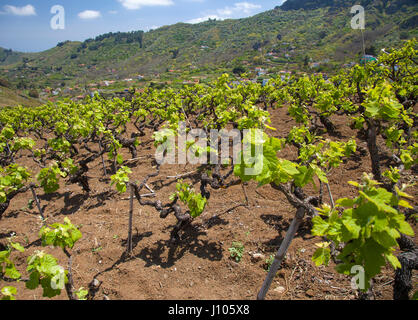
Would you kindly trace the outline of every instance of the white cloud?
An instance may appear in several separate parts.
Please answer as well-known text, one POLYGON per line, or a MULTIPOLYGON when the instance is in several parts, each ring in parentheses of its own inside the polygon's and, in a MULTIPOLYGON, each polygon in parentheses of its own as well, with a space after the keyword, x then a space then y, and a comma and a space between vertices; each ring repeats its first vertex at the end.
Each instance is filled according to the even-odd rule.
POLYGON ((114 10, 111 10, 107 12, 110 14, 118 14, 118 11, 114 10))
POLYGON ((148 31, 152 30, 156 30, 160 28, 162 26, 154 25, 153 26, 144 28, 144 31, 148 32, 148 31))
POLYGON ((261 8, 261 5, 254 4, 247 2, 241 2, 239 3, 235 3, 233 8, 231 10, 236 13, 240 13, 249 14, 255 10, 261 8))
POLYGON ((235 3, 233 7, 228 6, 222 9, 217 9, 217 13, 222 16, 229 17, 234 15, 238 15, 245 14, 245 15, 250 14, 255 10, 261 8, 261 5, 254 4, 247 2, 238 2, 240 3, 235 3))
POLYGON ((142 8, 140 7, 149 6, 169 6, 174 4, 173 0, 118 0, 126 9, 131 10, 136 10, 142 8))
POLYGON ((100 11, 89 10, 85 10, 85 11, 79 13, 78 16, 81 19, 95 19, 101 17, 101 15, 100 11))
POLYGON ((201 23, 202 22, 206 21, 210 19, 223 20, 220 16, 214 15, 209 15, 198 18, 192 19, 186 22, 193 24, 201 23))
POLYGON ((203 22, 209 19, 214 19, 221 20, 229 18, 236 18, 250 15, 252 13, 256 10, 261 8, 261 5, 259 5, 247 2, 237 2, 232 7, 230 6, 221 9, 217 9, 215 12, 211 13, 206 12, 203 17, 198 18, 187 21, 187 22, 192 24, 197 23, 203 22))
POLYGON ((6 5, 3 7, 5 11, 0 13, 7 14, 8 14, 20 16, 29 16, 36 15, 36 11, 35 9, 32 5, 28 4, 28 5, 22 7, 18 7, 10 5, 6 5))

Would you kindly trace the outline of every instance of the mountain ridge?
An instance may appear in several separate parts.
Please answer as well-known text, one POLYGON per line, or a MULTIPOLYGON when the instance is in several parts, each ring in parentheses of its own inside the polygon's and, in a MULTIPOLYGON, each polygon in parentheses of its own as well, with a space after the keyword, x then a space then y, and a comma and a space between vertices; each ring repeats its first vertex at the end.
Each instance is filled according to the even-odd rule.
POLYGON ((135 76, 139 74, 151 77, 169 73, 173 70, 180 70, 185 76, 198 74, 227 72, 232 70, 234 66, 245 65, 249 67, 270 65, 271 56, 276 57, 276 66, 290 67, 303 65, 305 60, 314 61, 329 61, 341 63, 356 59, 362 51, 360 31, 350 29, 350 8, 355 2, 363 4, 366 9, 366 45, 377 50, 384 47, 395 46, 407 38, 417 37, 417 21, 418 3, 414 0, 387 1, 383 0, 342 1, 330 0, 288 0, 279 7, 247 18, 222 20, 210 20, 197 24, 178 23, 146 32, 139 31, 127 33, 109 33, 81 42, 65 41, 46 51, 28 54, 22 53, 11 54, 2 62, 0 50, 0 77, 6 78, 15 85, 23 81, 19 76, 24 76, 24 81, 41 86, 53 86, 64 83, 81 82, 85 83, 103 78, 116 79, 135 76))

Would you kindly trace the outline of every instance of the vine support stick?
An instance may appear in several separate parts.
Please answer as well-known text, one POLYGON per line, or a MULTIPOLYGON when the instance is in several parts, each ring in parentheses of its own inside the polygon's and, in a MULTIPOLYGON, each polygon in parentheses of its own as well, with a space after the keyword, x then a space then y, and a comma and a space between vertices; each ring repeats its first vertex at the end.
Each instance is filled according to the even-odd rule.
POLYGON ((330 199, 331 205, 333 209, 335 207, 335 203, 333 197, 329 183, 326 183, 326 185, 330 199))
POLYGON ((130 204, 129 217, 129 221, 127 247, 127 252, 129 255, 132 251, 132 233, 133 207, 134 192, 134 188, 132 184, 130 184, 130 204))
POLYGON ((299 207, 295 216, 278 251, 272 264, 269 272, 257 296, 257 300, 264 300, 266 295, 277 272, 294 237, 305 215, 305 208, 299 207))
POLYGON ((249 201, 245 186, 245 182, 244 184, 243 182, 242 187, 244 194, 246 203, 246 207, 249 207, 249 201))
POLYGON ((99 151, 101 155, 101 160, 103 168, 104 174, 104 176, 107 176, 107 172, 105 164, 103 155, 102 150, 101 142, 99 140, 99 151))
POLYGON ((30 185, 30 187, 32 194, 37 206, 39 212, 43 223, 45 226, 45 217, 42 210, 39 199, 38 198, 35 190, 33 185, 30 185))
POLYGON ((63 248, 64 252, 68 258, 68 275, 67 273, 68 282, 69 283, 65 284, 65 287, 69 300, 76 300, 74 293, 74 284, 72 274, 72 257, 70 253, 68 252, 66 248, 63 248))

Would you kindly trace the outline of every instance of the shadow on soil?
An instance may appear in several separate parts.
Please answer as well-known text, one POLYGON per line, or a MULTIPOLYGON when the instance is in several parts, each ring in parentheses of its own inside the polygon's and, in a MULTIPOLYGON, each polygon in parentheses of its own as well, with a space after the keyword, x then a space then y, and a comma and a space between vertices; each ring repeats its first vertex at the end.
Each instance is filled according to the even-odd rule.
MULTIPOLYGON (((263 244, 266 248, 268 252, 272 252, 277 250, 280 246, 288 229, 290 226, 291 221, 285 221, 282 216, 270 215, 261 215, 261 219, 268 225, 274 228, 279 234, 278 236, 273 239, 263 242, 263 244)), ((308 221, 304 220, 300 226, 294 238, 300 237, 304 240, 308 240, 314 238, 311 235, 311 225, 308 221)))
MULTIPOLYGON (((63 198, 64 202, 64 207, 55 215, 72 215, 76 213, 84 204, 86 200, 90 199, 94 200, 92 204, 87 207, 86 210, 97 208, 106 205, 105 201, 111 199, 111 197, 115 195, 117 191, 105 191, 94 195, 88 194, 90 193, 75 194, 71 192, 59 193, 55 192, 55 193, 39 195, 38 197, 40 200, 42 206, 42 201, 48 202, 53 201, 59 200, 63 198)), ((46 206, 45 204, 42 209, 45 210, 46 206)))
MULTIPOLYGON (((154 233, 150 232, 147 232, 140 234, 139 235, 138 230, 139 229, 135 228, 136 232, 132 237, 132 247, 133 249, 137 246, 140 241, 147 237, 153 236, 151 235, 154 233)), ((127 247, 127 239, 125 239, 121 241, 121 246, 125 248, 127 247)))
MULTIPOLYGON (((128 255, 125 250, 119 259, 111 266, 95 275, 93 279, 103 274, 112 270, 121 264, 136 259, 144 260, 146 263, 145 267, 150 267, 158 264, 162 268, 169 268, 175 265, 176 261, 180 259, 188 252, 200 258, 215 261, 220 261, 223 257, 221 244, 217 242, 211 242, 199 239, 200 236, 206 235, 206 233, 199 230, 196 226, 190 225, 184 229, 180 240, 175 242, 168 240, 160 240, 153 245, 155 246, 143 248, 138 255, 128 255), (167 255, 167 258, 162 257, 167 255)), ((133 247, 136 247, 141 240, 146 237, 150 237, 153 233, 147 232, 142 234, 136 234, 133 238, 133 247)), ((126 249, 127 240, 123 240, 122 244, 126 249)))

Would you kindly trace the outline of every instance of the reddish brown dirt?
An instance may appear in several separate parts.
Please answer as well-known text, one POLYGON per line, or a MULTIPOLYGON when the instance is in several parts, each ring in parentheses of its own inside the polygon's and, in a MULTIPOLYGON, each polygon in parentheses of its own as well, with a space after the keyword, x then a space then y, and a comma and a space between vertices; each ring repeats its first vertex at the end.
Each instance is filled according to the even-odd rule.
MULTIPOLYGON (((277 251, 295 212, 283 196, 269 186, 256 188, 256 184, 250 183, 247 187, 249 206, 232 209, 246 201, 240 185, 227 190, 211 191, 211 198, 204 213, 191 224, 181 235, 181 241, 175 245, 170 244, 170 233, 177 220, 171 215, 165 220, 160 219, 159 214, 152 207, 142 207, 135 202, 134 217, 134 247, 132 256, 125 257, 128 222, 129 201, 125 200, 129 195, 118 195, 110 185, 110 179, 104 179, 100 159, 90 165, 89 177, 93 192, 85 195, 79 186, 62 184, 59 192, 51 195, 40 194, 41 202, 50 224, 63 221, 63 217, 69 217, 74 224, 80 225, 83 237, 72 250, 75 287, 87 288, 94 278, 100 281, 100 285, 93 299, 208 299, 254 299, 266 275, 265 260, 277 251), (239 241, 245 245, 245 253, 241 262, 237 263, 232 260, 228 250, 234 241, 239 241), (252 261, 250 253, 263 253, 265 258, 260 261, 252 261)), ((316 267, 311 260, 317 242, 322 240, 310 235, 310 222, 306 221, 296 235, 281 269, 276 277, 266 299, 337 299, 348 300, 357 298, 357 292, 350 287, 350 277, 335 273, 333 263, 328 267, 316 267)), ((41 224, 36 209, 27 209, 28 200, 32 197, 29 192, 15 197, 0 223, 0 242, 4 244, 11 233, 17 234, 15 240, 25 245, 26 251, 22 254, 13 254, 19 270, 26 276, 25 266, 27 257, 36 250, 43 250, 56 256, 63 267, 67 264, 66 256, 58 249, 41 247, 38 234, 41 224)), ((330 174, 330 184, 335 198, 355 196, 354 190, 346 182, 350 180, 359 180, 363 172, 371 172, 368 156, 360 158, 353 158, 330 174)), ((176 187, 174 181, 165 177, 192 171, 193 167, 164 165, 159 176, 151 180, 150 185, 157 193, 157 198, 165 202, 176 187)), ((374 290, 377 299, 392 299, 393 270, 388 267, 377 277, 374 290)), ((283 138, 294 124, 283 108, 272 112, 272 125, 279 130, 269 133, 283 138)), ((150 158, 143 158, 132 164, 132 180, 140 181, 153 170, 150 158)), ((23 283, 17 283, 18 299, 43 299, 41 290, 32 291, 25 289, 23 283)), ((345 141, 355 134, 348 126, 346 118, 337 117, 333 120, 345 141)), ((138 153, 140 157, 155 155, 151 143, 148 148, 142 148, 138 153)), ((295 157, 294 150, 287 147, 280 156, 292 159, 295 157)), ((23 157, 20 162, 36 170, 36 166, 23 157)), ((404 177, 404 181, 417 181, 410 171, 404 177)), ((410 192, 417 200, 418 189, 413 187, 410 192)), ((357 139, 359 145, 366 149, 366 143, 357 139)), ((64 291, 57 299, 68 299, 64 291)), ((414 273, 414 286, 416 291, 417 273, 414 273)), ((130 155, 125 149, 124 158, 129 159, 130 155)), ((307 192, 314 192, 313 187, 308 187, 307 192)))

